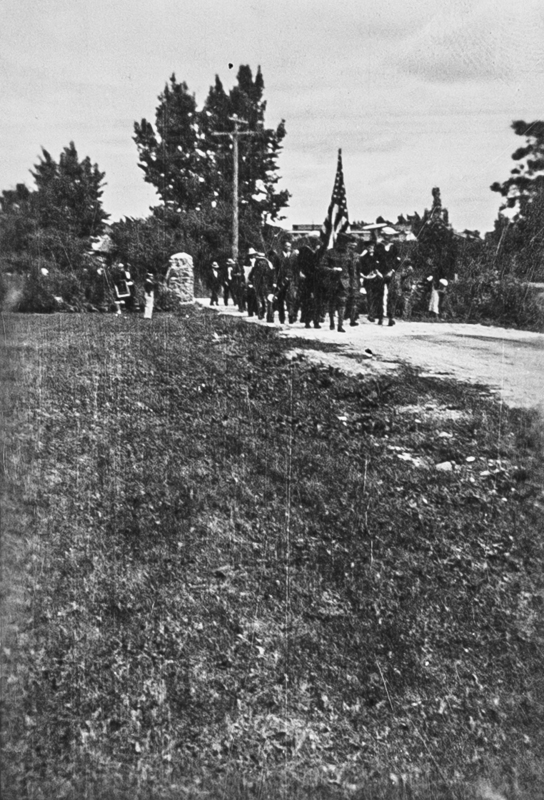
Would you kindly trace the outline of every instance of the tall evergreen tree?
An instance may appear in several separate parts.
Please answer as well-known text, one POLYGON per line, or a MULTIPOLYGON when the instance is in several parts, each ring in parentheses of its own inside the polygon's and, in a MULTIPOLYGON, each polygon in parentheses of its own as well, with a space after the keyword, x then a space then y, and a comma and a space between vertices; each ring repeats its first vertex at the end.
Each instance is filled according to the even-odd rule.
POLYGON ((0 197, 0 258, 7 261, 10 266, 25 252, 31 235, 35 229, 35 221, 32 211, 31 199, 32 195, 31 191, 25 184, 19 183, 13 190, 4 190, 0 197))
POLYGON ((141 123, 135 123, 135 141, 138 149, 140 160, 139 166, 143 170, 146 182, 151 183, 156 189, 164 204, 174 210, 188 210, 197 207, 205 195, 203 169, 206 156, 199 146, 201 142, 200 121, 197 113, 195 96, 191 94, 185 82, 177 83, 174 73, 159 96, 159 104, 156 110, 156 131, 146 119, 142 119, 141 123))
POLYGON ((264 83, 260 67, 254 78, 250 66, 241 66, 237 76, 237 83, 227 95, 218 75, 201 109, 197 109, 196 102, 185 83, 178 83, 174 74, 159 97, 155 128, 145 119, 135 125, 135 141, 139 152, 140 166, 145 175, 145 180, 154 185, 165 206, 181 212, 200 211, 216 208, 226 210, 231 204, 233 164, 231 138, 226 136, 218 137, 215 133, 229 133, 235 129, 231 116, 236 115, 247 122, 245 129, 256 135, 240 138, 239 155, 239 191, 242 226, 244 218, 262 221, 276 219, 288 202, 289 192, 276 189, 279 180, 277 163, 286 131, 284 120, 274 129, 265 127, 264 83))
POLYGON ((74 142, 70 143, 61 153, 57 164, 48 152, 42 148, 42 156, 32 173, 37 189, 33 196, 33 204, 36 212, 38 225, 44 229, 52 229, 72 234, 78 238, 84 238, 98 235, 103 231, 105 222, 109 216, 102 208, 103 181, 105 176, 99 169, 97 164, 92 164, 88 156, 80 161, 74 142))
POLYGON ((16 267, 20 264, 23 271, 38 259, 50 261, 50 266, 74 270, 82 263, 83 254, 88 247, 90 238, 101 233, 108 215, 103 209, 101 200, 104 175, 88 156, 80 160, 73 142, 61 152, 58 162, 43 147, 41 157, 31 173, 37 186, 33 191, 21 183, 13 190, 4 191, 0 200, 0 244, 4 263, 16 267))
POLYGON ((496 182, 491 185, 491 190, 500 193, 504 199, 495 226, 494 237, 496 249, 495 262, 502 273, 511 272, 527 280, 544 280, 544 121, 536 121, 529 123, 519 120, 512 123, 512 128, 516 135, 525 137, 526 143, 512 154, 513 160, 517 162, 511 171, 510 177, 502 183, 496 182), (509 220, 504 213, 508 208, 512 211, 509 220))
POLYGON ((454 278, 457 253, 457 244, 452 227, 449 222, 448 210, 443 206, 439 187, 435 187, 432 191, 433 201, 431 208, 425 210, 423 216, 414 220, 414 232, 417 237, 417 244, 415 250, 415 258, 417 263, 421 268, 435 272, 441 278, 454 278))
POLYGON ((525 146, 519 147, 512 155, 512 159, 518 163, 512 168, 510 176, 504 183, 495 182, 490 186, 491 190, 500 193, 504 198, 502 209, 510 208, 516 210, 518 217, 524 215, 531 201, 541 193, 542 181, 544 177, 544 121, 534 121, 530 123, 520 120, 512 122, 512 127, 516 135, 525 137, 526 141, 525 146))

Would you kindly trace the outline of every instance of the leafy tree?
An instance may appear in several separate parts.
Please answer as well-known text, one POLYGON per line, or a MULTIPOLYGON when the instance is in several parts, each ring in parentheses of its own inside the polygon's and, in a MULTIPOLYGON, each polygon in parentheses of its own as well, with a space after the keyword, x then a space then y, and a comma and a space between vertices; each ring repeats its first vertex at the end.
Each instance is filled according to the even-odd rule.
POLYGON ((4 190, 0 197, 0 210, 2 213, 6 213, 16 210, 20 210, 25 207, 29 200, 31 192, 25 184, 18 183, 14 190, 4 190))
POLYGON ((8 265, 12 266, 22 255, 28 247, 29 239, 35 228, 35 221, 32 209, 31 198, 32 194, 30 189, 25 184, 19 183, 13 190, 4 190, 0 196, 0 249, 3 260, 8 260, 8 265))
POLYGON ((247 122, 247 130, 255 135, 241 137, 239 143, 239 190, 241 227, 276 219, 288 202, 289 192, 276 188, 279 180, 277 163, 286 131, 284 120, 275 128, 266 128, 264 122, 266 103, 263 99, 264 83, 260 67, 254 78, 250 66, 240 66, 237 77, 237 83, 227 95, 218 75, 202 108, 198 110, 194 96, 190 93, 186 83, 178 83, 174 74, 159 97, 155 127, 145 119, 134 126, 139 159, 146 181, 155 187, 165 206, 177 212, 201 211, 214 208, 224 220, 220 227, 227 229, 231 203, 233 164, 231 139, 227 136, 214 136, 218 132, 229 133, 235 129, 231 116, 236 115, 247 122))
POLYGON ((192 210, 182 214, 176 212, 171 209, 159 206, 145 219, 125 219, 113 224, 111 228, 111 236, 114 246, 114 254, 122 261, 130 264, 132 275, 138 281, 143 281, 146 272, 151 271, 160 276, 166 273, 169 256, 178 251, 186 251, 193 256, 196 269, 196 277, 202 279, 211 260, 224 259, 230 256, 230 248, 225 244, 228 240, 228 231, 221 227, 225 216, 220 209, 203 209, 198 212, 192 210))

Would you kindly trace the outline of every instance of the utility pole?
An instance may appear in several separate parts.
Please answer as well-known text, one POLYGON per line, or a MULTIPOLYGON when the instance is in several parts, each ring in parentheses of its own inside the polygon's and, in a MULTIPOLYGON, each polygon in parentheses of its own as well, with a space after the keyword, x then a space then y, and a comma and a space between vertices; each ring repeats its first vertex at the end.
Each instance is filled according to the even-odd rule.
POLYGON ((254 136, 259 135, 260 131, 240 131, 240 125, 247 124, 247 121, 240 118, 236 115, 232 115, 228 119, 234 123, 234 131, 230 132, 214 132, 213 136, 225 136, 230 137, 233 142, 233 216, 232 247, 232 259, 238 264, 239 246, 239 202, 238 198, 239 190, 239 166, 238 141, 240 136, 254 136))

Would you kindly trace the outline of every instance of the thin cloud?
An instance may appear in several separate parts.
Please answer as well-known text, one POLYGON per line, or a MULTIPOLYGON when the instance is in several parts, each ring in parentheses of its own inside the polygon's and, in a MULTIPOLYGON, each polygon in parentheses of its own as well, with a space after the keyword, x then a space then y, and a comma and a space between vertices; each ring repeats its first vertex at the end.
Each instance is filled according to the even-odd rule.
POLYGON ((435 12, 422 29, 409 39, 397 58, 397 65, 401 71, 435 83, 450 83, 478 81, 498 81, 509 82, 521 74, 542 68, 542 42, 544 38, 544 17, 538 4, 530 1, 522 7, 498 0, 468 4, 463 0, 450 0, 446 11, 435 12))
POLYGON ((202 104, 218 72, 227 90, 235 81, 239 64, 261 65, 264 76, 268 126, 285 119, 288 133, 280 160, 281 185, 294 193, 287 219, 294 222, 322 221, 330 198, 338 147, 342 147, 350 213, 353 218, 374 218, 380 213, 389 216, 429 205, 431 186, 439 184, 455 225, 489 228, 500 200, 488 189, 492 181, 506 178, 517 141, 510 128, 512 119, 537 119, 542 112, 543 0, 392 0, 344 0, 341 9, 331 0, 166 0, 151 5, 148 0, 47 0, 4 0, 0 5, 0 75, 3 80, 0 126, 0 165, 4 189, 27 178, 43 144, 55 157, 70 140, 106 172, 105 207, 112 217, 145 214, 157 198, 137 167, 137 152, 133 140, 133 122, 144 117, 153 122, 159 94, 173 71, 202 104), (470 207, 465 198, 467 191, 474 199, 470 207))

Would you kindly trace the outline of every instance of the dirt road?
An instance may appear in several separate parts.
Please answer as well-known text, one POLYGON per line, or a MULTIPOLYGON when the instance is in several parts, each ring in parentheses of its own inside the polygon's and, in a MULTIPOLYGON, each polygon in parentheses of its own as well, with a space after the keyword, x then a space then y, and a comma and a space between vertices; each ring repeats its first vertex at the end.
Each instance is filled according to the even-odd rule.
MULTIPOLYGON (((544 412, 544 334, 488 326, 450 323, 398 322, 393 328, 377 326, 363 319, 358 327, 347 327, 344 334, 328 330, 328 323, 321 330, 307 329, 300 323, 282 326, 277 323, 268 326, 278 330, 279 335, 294 339, 298 338, 340 345, 337 353, 304 350, 305 356, 313 360, 333 364, 347 371, 357 372, 373 370, 382 371, 394 369, 401 363, 407 363, 420 368, 430 374, 454 377, 460 380, 486 385, 508 405, 516 407, 538 407, 544 412)), ((265 322, 247 318, 234 307, 221 305, 213 311, 246 319, 249 323, 267 325, 265 322)), ((204 306, 209 306, 209 298, 196 300, 204 306)))

